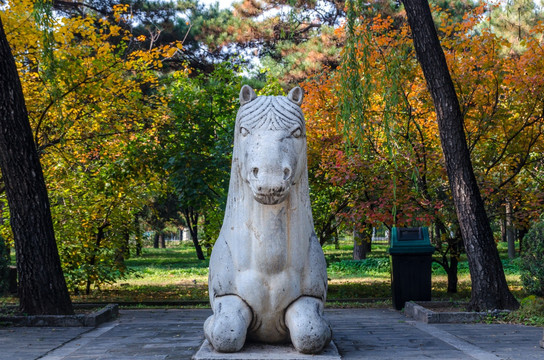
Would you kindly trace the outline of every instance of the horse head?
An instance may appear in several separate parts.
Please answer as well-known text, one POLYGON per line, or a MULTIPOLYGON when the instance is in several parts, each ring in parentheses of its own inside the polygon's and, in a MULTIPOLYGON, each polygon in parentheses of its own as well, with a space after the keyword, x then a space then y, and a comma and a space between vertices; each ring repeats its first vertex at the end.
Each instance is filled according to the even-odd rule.
POLYGON ((304 119, 300 106, 303 98, 303 92, 300 87, 296 87, 290 91, 287 97, 269 96, 257 96, 251 87, 244 85, 240 93, 240 101, 241 105, 237 117, 235 133, 235 152, 239 159, 239 169, 241 178, 249 187, 255 200, 264 205, 272 205, 281 203, 287 198, 293 185, 297 183, 306 169, 306 138, 304 119))

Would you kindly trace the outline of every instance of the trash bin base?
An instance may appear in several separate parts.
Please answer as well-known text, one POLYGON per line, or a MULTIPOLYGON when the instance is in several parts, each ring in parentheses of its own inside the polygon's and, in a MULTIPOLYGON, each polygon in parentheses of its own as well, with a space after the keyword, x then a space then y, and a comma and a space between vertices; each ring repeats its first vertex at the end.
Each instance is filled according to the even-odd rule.
POLYGON ((407 301, 431 301, 431 271, 432 253, 419 253, 417 254, 392 254, 391 284, 392 290, 392 299, 393 305, 397 310, 401 310, 407 301))

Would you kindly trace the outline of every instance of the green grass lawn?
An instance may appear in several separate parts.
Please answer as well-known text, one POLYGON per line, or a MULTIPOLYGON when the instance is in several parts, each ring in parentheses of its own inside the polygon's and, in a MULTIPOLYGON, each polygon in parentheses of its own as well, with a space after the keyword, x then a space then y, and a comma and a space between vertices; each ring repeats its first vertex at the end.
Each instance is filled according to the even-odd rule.
POLYGON ((113 284, 104 286, 100 290, 96 289, 89 295, 79 295, 73 296, 73 300, 77 302, 107 301, 116 302, 147 302, 197 300, 208 301, 207 281, 208 273, 208 260, 201 261, 197 259, 192 243, 185 242, 180 245, 164 249, 144 248, 142 256, 138 257, 133 256, 125 261, 129 270, 127 276, 113 284))
MULTIPOLYGON (((203 307, 208 300, 207 278, 208 274, 208 260, 201 261, 196 258, 195 251, 190 241, 163 249, 144 248, 142 256, 138 257, 133 256, 125 261, 129 271, 126 277, 112 284, 93 290, 90 295, 72 295, 73 302, 119 302, 123 303, 178 302, 187 302, 188 306, 195 306, 194 302, 200 302, 203 307)), ((352 261, 352 244, 350 240, 340 241, 339 248, 329 244, 323 247, 328 266, 329 287, 327 298, 327 306, 338 307, 391 307, 391 288, 389 257, 387 251, 388 246, 383 244, 374 245, 367 259, 363 261, 352 261)), ((453 294, 447 293, 447 274, 437 263, 433 263, 432 288, 432 300, 450 300, 466 302, 470 299, 471 287, 466 255, 462 255, 459 267, 458 293, 453 294)), ((520 323, 538 324, 544 327, 544 299, 532 297, 524 300, 522 310, 515 313, 510 320, 520 323)), ((509 286, 516 297, 521 300, 527 297, 522 288, 516 260, 507 260, 505 244, 499 244, 499 248, 509 286)), ((4 302, 11 302, 9 298, 3 298, 4 302)))
MULTIPOLYGON (((129 258, 126 263, 130 270, 127 277, 111 285, 105 286, 89 295, 74 295, 74 301, 125 301, 129 302, 150 301, 208 300, 207 288, 208 260, 198 261, 191 243, 187 242, 163 249, 144 248, 142 256, 129 258)), ((328 266, 329 287, 328 298, 329 302, 350 299, 364 299, 390 302, 391 293, 389 256, 387 252, 388 245, 379 244, 374 246, 366 261, 352 261, 352 245, 349 240, 341 241, 338 249, 333 245, 327 245, 323 247, 328 266)), ((446 293, 447 277, 443 269, 437 264, 433 264, 432 297, 436 299, 468 300, 470 296, 470 281, 466 259, 462 258, 459 268, 459 290, 457 294, 446 293)), ((508 283, 518 298, 524 297, 516 266, 505 266, 508 283)))

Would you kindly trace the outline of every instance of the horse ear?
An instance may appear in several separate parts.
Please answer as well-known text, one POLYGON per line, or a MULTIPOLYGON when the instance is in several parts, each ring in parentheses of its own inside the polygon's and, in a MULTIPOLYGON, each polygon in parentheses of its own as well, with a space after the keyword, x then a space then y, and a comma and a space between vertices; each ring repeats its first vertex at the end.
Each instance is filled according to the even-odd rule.
POLYGON ((304 93, 302 89, 301 88, 297 86, 290 91, 287 97, 294 103, 298 105, 299 106, 301 105, 303 101, 303 97, 304 93))
POLYGON ((257 96, 252 88, 248 85, 244 85, 241 90, 239 95, 240 105, 243 105, 250 102, 256 98, 257 96))

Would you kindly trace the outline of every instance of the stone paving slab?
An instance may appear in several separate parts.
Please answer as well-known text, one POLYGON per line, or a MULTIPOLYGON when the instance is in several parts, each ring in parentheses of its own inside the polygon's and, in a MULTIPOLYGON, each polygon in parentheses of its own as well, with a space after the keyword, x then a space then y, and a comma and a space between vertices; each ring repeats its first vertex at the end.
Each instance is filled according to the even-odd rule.
MULTIPOLYGON (((432 326, 429 330, 435 333, 436 329, 448 334, 451 338, 476 346, 481 349, 493 354, 500 359, 505 359, 544 360, 544 349, 540 348, 538 344, 535 340, 542 329, 540 328, 519 325, 501 324, 480 324, 457 326, 454 324, 441 324, 432 326)), ((442 335, 443 342, 450 340, 442 335)))
POLYGON ((84 333, 92 330, 92 328, 78 327, 63 327, 59 328, 53 327, 46 327, 42 328, 34 327, 0 327, 0 359, 9 360, 23 360, 36 359, 54 349, 79 336, 84 333))
POLYGON ((281 360, 342 360, 333 341, 319 354, 316 355, 302 354, 296 351, 292 345, 270 345, 250 343, 246 343, 241 351, 237 353, 228 353, 228 354, 216 352, 206 339, 197 353, 193 356, 193 360, 281 360))
MULTIPOLYGON (((342 359, 404 360, 427 359, 456 360, 500 360, 544 360, 544 349, 538 346, 543 337, 543 328, 502 324, 427 324, 415 321, 392 309, 327 309, 325 313, 332 325, 334 342, 342 359)), ((204 339, 202 326, 205 320, 212 312, 208 309, 189 309, 173 310, 157 309, 153 310, 120 310, 120 317, 115 321, 106 323, 94 328, 77 327, 65 328, 44 327, 40 328, 18 327, 0 328, 0 360, 118 360, 191 359, 203 343, 204 339)))
POLYGON ((402 314, 392 309, 332 309, 327 311, 333 330, 333 338, 343 359, 397 360, 402 359, 474 359, 485 360, 489 359, 520 360, 544 359, 544 350, 537 345, 542 332, 542 328, 517 325, 489 324, 425 324, 408 319, 402 314))

